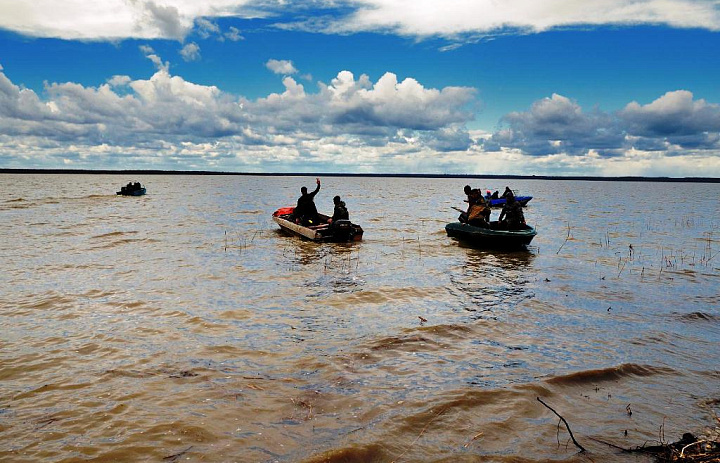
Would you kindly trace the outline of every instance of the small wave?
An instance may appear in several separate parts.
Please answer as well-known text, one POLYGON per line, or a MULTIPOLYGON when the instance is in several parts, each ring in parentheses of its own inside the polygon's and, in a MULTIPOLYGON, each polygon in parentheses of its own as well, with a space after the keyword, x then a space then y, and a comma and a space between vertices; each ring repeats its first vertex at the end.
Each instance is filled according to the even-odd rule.
POLYGON ((598 382, 618 380, 627 377, 637 376, 643 377, 666 374, 672 374, 674 370, 667 368, 655 367, 647 365, 629 364, 623 364, 618 367, 582 371, 566 375, 554 377, 546 380, 546 383, 564 385, 593 384, 598 382))
POLYGON ((245 320, 251 318, 254 312, 246 309, 236 309, 232 310, 229 310, 218 313, 217 316, 218 318, 228 320, 245 320))
POLYGON ((74 301, 73 299, 65 296, 54 293, 48 293, 26 301, 17 302, 17 307, 21 309, 39 310, 54 309, 70 306, 74 301))
POLYGON ((327 302, 333 305, 351 306, 354 304, 376 304, 402 300, 409 301, 420 299, 428 298, 438 294, 445 294, 444 288, 419 287, 413 288, 404 288, 388 287, 373 291, 358 291, 351 294, 343 294, 341 299, 331 301, 327 302))
POLYGON ((18 400, 31 397, 42 394, 52 391, 69 391, 83 389, 91 386, 91 383, 80 383, 74 384, 46 384, 42 386, 19 394, 13 397, 13 400, 18 400))
POLYGON ((240 211, 237 211, 237 214, 242 215, 262 215, 266 213, 266 211, 260 210, 244 210, 240 211))
POLYGON ((370 345, 370 349, 374 351, 389 350, 409 351, 413 352, 422 351, 435 351, 447 346, 440 342, 436 341, 424 336, 416 335, 404 337, 395 336, 385 337, 374 342, 370 345))
POLYGON ((136 231, 115 231, 117 232, 112 232, 99 235, 92 236, 91 239, 99 239, 113 237, 122 236, 128 234, 134 234, 139 233, 136 231))
POLYGON ((464 339, 473 332, 472 328, 462 325, 435 325, 431 326, 417 328, 418 331, 428 333, 445 338, 460 339, 464 339))
POLYGON ((217 345, 215 346, 208 346, 202 349, 203 352, 209 355, 218 355, 224 358, 235 359, 245 357, 269 357, 280 356, 281 354, 252 349, 246 349, 231 345, 217 345))
POLYGON ((350 445, 346 447, 331 450, 304 460, 303 463, 360 463, 369 462, 390 461, 393 457, 387 453, 384 446, 376 443, 364 445, 350 445))
POLYGON ((3 202, 0 206, 0 210, 28 209, 28 208, 32 207, 35 203, 29 201, 22 198, 18 198, 16 199, 8 200, 3 202))
POLYGON ((684 314, 678 313, 673 313, 673 315, 682 321, 690 322, 703 321, 716 322, 720 321, 720 317, 716 315, 706 313, 698 311, 684 314))
POLYGON ((125 238, 123 239, 117 240, 107 244, 95 247, 92 249, 111 249, 120 246, 128 244, 139 243, 155 243, 160 241, 153 238, 125 238))

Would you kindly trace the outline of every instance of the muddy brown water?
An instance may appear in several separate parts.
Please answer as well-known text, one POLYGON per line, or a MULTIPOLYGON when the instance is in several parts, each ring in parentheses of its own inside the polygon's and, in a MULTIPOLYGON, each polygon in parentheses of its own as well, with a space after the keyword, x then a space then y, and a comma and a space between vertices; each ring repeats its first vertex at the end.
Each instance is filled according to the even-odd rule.
POLYGON ((712 425, 720 404, 720 184, 514 180, 326 178, 316 200, 320 212, 330 212, 334 194, 343 196, 353 220, 365 227, 364 241, 352 244, 318 244, 283 235, 269 217, 276 208, 294 204, 301 186, 313 187, 313 177, 49 175, 0 175, 0 460, 14 462, 145 461, 290 462, 424 462, 649 461, 647 457, 625 455, 589 437, 626 447, 679 439, 686 430, 698 434, 712 425), (534 198, 524 212, 539 233, 526 252, 491 252, 469 248, 445 236, 444 225, 456 218, 464 184, 502 191, 506 184, 534 198), (115 196, 118 187, 136 179, 148 187, 148 195, 137 198, 115 196), (537 396, 563 416, 588 454, 578 454, 565 429, 537 396))

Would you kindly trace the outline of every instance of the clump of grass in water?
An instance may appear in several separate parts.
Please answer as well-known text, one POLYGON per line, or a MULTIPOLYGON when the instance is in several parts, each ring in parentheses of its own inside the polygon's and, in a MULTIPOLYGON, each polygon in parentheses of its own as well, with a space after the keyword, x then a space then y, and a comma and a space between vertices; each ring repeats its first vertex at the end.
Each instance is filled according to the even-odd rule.
POLYGON ((257 230, 253 231, 251 236, 248 241, 248 236, 249 232, 242 234, 239 232, 235 232, 236 236, 237 237, 233 237, 233 231, 229 235, 227 229, 224 232, 224 251, 227 252, 229 247, 231 248, 235 248, 242 252, 246 250, 253 242, 256 237, 262 234, 262 230, 257 230))
MULTIPOLYGON (((353 264, 352 249, 346 254, 337 259, 340 266, 339 272, 350 273, 353 269, 353 264)), ((333 257, 338 254, 336 250, 331 248, 324 261, 324 271, 333 270, 337 270, 334 266, 334 262, 333 257)), ((360 252, 358 248, 354 262, 354 269, 357 270, 360 262, 360 252)))

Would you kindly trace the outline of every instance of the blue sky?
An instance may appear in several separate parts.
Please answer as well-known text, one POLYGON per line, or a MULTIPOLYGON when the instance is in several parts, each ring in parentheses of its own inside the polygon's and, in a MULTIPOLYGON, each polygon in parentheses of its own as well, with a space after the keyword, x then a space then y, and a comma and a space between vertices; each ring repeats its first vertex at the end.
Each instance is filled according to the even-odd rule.
POLYGON ((450 0, 443 2, 424 0, 296 1, 210 0, 201 3, 188 0, 108 0, 95 2, 36 0, 0 0, 0 168, 37 168, 212 170, 254 172, 365 172, 575 175, 720 176, 720 2, 713 0, 607 0, 600 2, 558 0, 450 0))

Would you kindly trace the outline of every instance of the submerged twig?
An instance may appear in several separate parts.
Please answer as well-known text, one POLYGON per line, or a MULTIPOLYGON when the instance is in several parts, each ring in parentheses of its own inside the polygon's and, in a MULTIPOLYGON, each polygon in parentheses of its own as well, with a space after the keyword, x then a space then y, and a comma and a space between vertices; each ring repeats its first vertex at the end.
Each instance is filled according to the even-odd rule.
POLYGON ((192 446, 191 446, 186 449, 176 454, 165 457, 162 459, 172 462, 174 462, 178 460, 186 453, 194 447, 192 446))
POLYGON ((552 408, 544 402, 538 397, 537 396, 537 400, 546 407, 554 413, 554 414, 560 418, 565 425, 573 442, 582 452, 586 452, 586 449, 577 442, 566 420, 552 408))
POLYGON ((474 441, 480 437, 485 433, 481 432, 472 437, 472 439, 464 445, 464 448, 466 448, 474 441))
POLYGON ((559 254, 560 251, 564 246, 571 236, 570 229, 571 231, 569 222, 568 221, 567 228, 567 235, 564 241, 556 253, 557 254, 559 254))
POLYGON ((405 455, 409 450, 420 438, 431 424, 441 415, 446 411, 447 407, 438 412, 431 420, 429 420, 418 435, 410 445, 399 455, 394 459, 393 459, 391 463, 394 463, 405 455))

